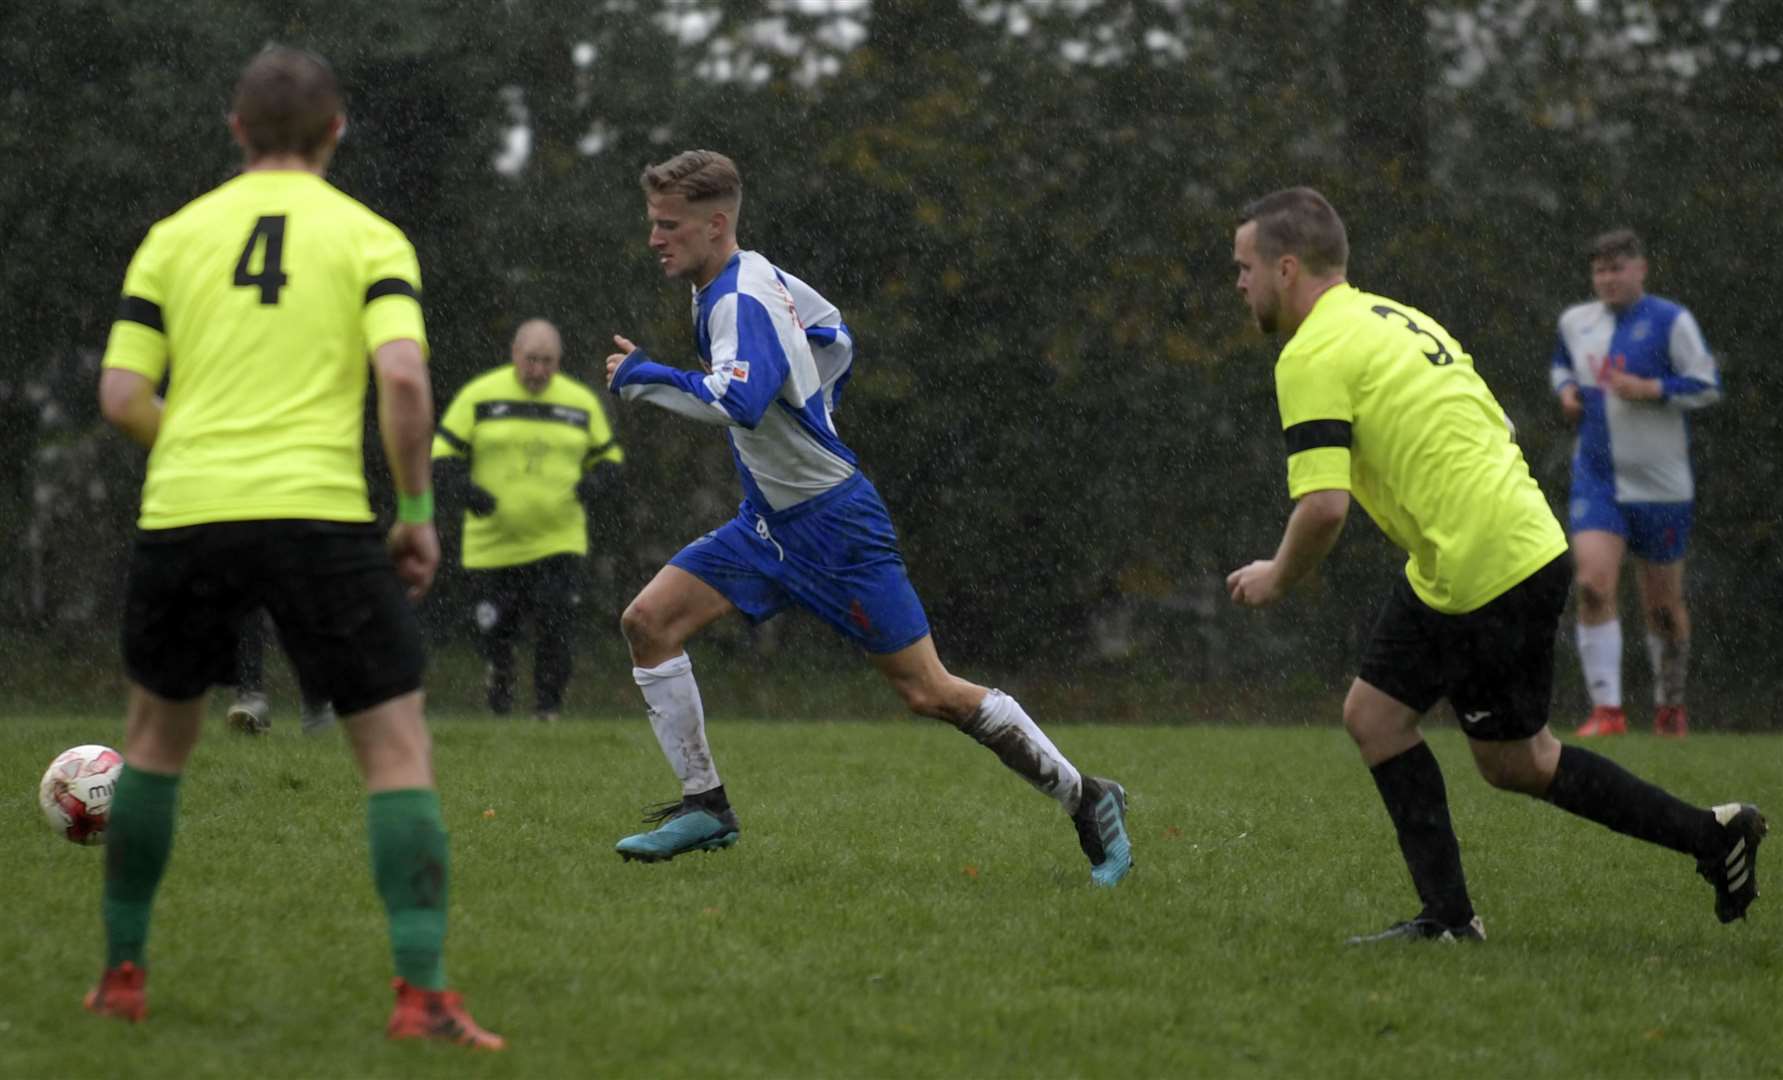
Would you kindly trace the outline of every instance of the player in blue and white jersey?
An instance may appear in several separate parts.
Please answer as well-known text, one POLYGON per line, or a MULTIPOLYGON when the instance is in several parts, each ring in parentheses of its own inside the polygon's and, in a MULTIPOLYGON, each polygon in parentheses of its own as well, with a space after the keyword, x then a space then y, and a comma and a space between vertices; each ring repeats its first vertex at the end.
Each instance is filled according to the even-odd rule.
POLYGON ((628 401, 642 400, 726 431, 745 496, 736 517, 680 550, 628 606, 621 621, 655 734, 682 787, 682 795, 647 818, 659 827, 620 840, 615 849, 624 857, 653 863, 687 852, 734 845, 740 833, 706 740, 702 701, 684 645, 700 629, 733 610, 758 623, 795 604, 812 612, 860 646, 913 712, 951 723, 997 754, 1003 763, 1058 802, 1073 819, 1096 885, 1115 886, 1132 866, 1120 784, 1080 774, 1010 695, 957 678, 939 660, 920 601, 908 579, 892 523, 880 498, 831 419, 851 370, 855 341, 836 307, 808 285, 736 242, 742 187, 735 163, 720 153, 693 149, 644 170, 641 177, 650 225, 650 245, 667 277, 691 282, 700 373, 658 364, 622 335, 607 362, 610 389, 628 401))
POLYGON ((1722 391, 1716 363, 1692 314, 1678 303, 1644 293, 1647 266, 1639 236, 1626 228, 1599 235, 1589 250, 1595 300, 1563 311, 1550 376, 1564 413, 1578 428, 1569 511, 1569 526, 1579 594, 1577 640, 1593 710, 1579 735, 1621 734, 1627 730, 1621 698, 1622 637, 1617 609, 1617 584, 1625 551, 1634 557, 1655 684, 1655 731, 1679 737, 1687 733, 1684 690, 1690 643, 1690 622, 1683 591, 1684 557, 1693 519, 1694 483, 1690 462, 1688 412, 1718 402, 1722 391))

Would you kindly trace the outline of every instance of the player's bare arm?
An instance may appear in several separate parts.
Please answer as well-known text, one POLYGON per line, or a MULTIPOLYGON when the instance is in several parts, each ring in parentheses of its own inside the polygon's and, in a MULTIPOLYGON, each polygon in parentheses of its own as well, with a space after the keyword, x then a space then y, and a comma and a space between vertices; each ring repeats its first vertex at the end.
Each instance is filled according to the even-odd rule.
POLYGON ((136 372, 118 368, 106 368, 101 375, 99 398, 101 413, 111 425, 145 448, 152 448, 158 434, 163 405, 162 399, 154 393, 155 387, 146 377, 136 372))
MULTIPOLYGON (((420 498, 431 494, 431 445, 433 434, 433 408, 429 374, 418 342, 405 338, 379 346, 372 360, 378 389, 379 429, 399 497, 420 498)), ((400 577, 409 585, 411 599, 419 599, 430 587, 438 566, 440 555, 436 528, 430 518, 424 521, 397 520, 386 540, 400 577)))
POLYGON ((1299 500, 1288 522, 1280 545, 1273 559, 1255 561, 1232 572, 1227 579, 1227 587, 1233 601, 1244 606, 1262 608, 1278 602, 1290 588, 1311 573, 1331 550, 1341 533, 1350 506, 1350 496, 1347 491, 1331 489, 1310 492, 1299 500))

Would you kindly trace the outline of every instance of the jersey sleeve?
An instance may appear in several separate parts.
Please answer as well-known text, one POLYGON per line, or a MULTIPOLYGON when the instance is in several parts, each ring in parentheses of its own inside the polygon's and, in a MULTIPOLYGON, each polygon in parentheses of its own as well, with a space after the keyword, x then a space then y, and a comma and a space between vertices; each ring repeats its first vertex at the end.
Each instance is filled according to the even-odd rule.
POLYGON ((1662 378, 1664 399, 1671 404, 1686 410, 1712 405, 1720 399, 1722 391, 1716 363, 1693 316, 1688 310, 1679 312, 1672 325, 1668 345, 1668 351, 1672 373, 1662 378))
POLYGON ((1577 386, 1577 378, 1573 358, 1563 335, 1557 335, 1555 348, 1551 358, 1549 373, 1552 391, 1557 395, 1568 385, 1577 386))
POLYGON ((437 426, 431 454, 434 459, 449 458, 467 458, 471 457, 473 428, 475 420, 475 406, 467 386, 459 391, 450 404, 437 426))
POLYGON ((770 316, 758 300, 739 293, 726 296, 713 305, 705 326, 710 372, 704 375, 665 366, 650 359, 641 348, 633 352, 615 372, 610 386, 626 400, 642 399, 699 421, 754 429, 772 403, 789 371, 789 364, 770 316))
POLYGON ((111 329, 102 363, 104 367, 134 371, 158 385, 167 372, 168 350, 163 308, 165 298, 162 261, 165 245, 158 240, 161 235, 158 227, 152 229, 134 255, 126 272, 119 307, 111 329))
POLYGON ((710 377, 664 365, 652 360, 641 347, 628 355, 614 373, 609 388, 624 400, 645 400, 668 410, 702 422, 729 426, 735 422, 730 414, 716 399, 708 381, 710 377))
POLYGON ((777 396, 791 369, 777 326, 760 299, 741 291, 713 306, 708 325, 712 373, 708 378, 716 399, 741 427, 754 428, 777 396))
POLYGON ((1312 356, 1285 354, 1276 366, 1277 399, 1286 446, 1289 495, 1296 500, 1315 490, 1350 490, 1352 425, 1355 413, 1351 391, 1337 364, 1312 356))
POLYGON ((417 256, 412 245, 395 227, 387 225, 366 242, 366 287, 362 320, 366 351, 369 355, 388 342, 406 339, 417 341, 426 356, 427 346, 420 302, 421 279, 417 256))

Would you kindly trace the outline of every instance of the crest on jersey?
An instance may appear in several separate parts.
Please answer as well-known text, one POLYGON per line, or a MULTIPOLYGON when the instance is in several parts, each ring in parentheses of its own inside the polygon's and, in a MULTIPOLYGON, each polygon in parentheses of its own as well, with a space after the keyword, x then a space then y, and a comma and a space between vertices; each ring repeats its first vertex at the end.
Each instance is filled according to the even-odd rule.
POLYGON ((728 378, 733 381, 741 383, 747 383, 749 379, 749 363, 745 361, 733 361, 726 371, 728 378))
POLYGON ((1651 333, 1651 320, 1643 319, 1636 322, 1631 329, 1631 336, 1633 340, 1638 341, 1644 340, 1651 333))

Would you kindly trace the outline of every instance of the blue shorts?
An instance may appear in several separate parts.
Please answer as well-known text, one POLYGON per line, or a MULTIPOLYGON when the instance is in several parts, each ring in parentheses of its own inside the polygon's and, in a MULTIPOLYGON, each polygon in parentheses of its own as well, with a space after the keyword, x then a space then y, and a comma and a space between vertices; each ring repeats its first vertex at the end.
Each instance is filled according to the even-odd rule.
POLYGON ((1622 537, 1632 555, 1652 563, 1669 563, 1684 558, 1693 521, 1693 502, 1618 502, 1615 497, 1614 483, 1578 466, 1575 460, 1569 510, 1569 535, 1584 531, 1604 531, 1622 537))
POLYGON ((794 604, 812 612, 871 653, 892 653, 912 644, 930 633, 926 615, 906 572, 890 516, 873 485, 858 473, 835 489, 778 513, 758 513, 745 502, 739 516, 683 548, 668 562, 708 583, 753 622, 763 622, 794 604))

